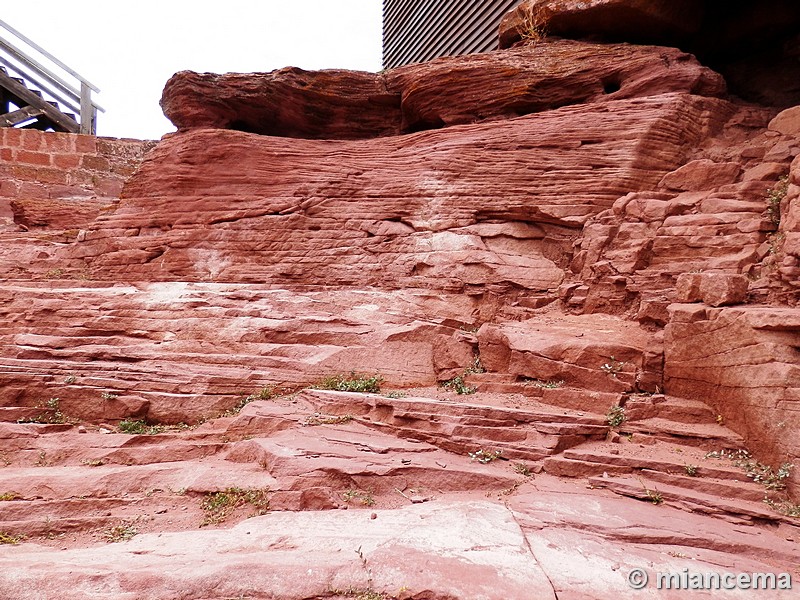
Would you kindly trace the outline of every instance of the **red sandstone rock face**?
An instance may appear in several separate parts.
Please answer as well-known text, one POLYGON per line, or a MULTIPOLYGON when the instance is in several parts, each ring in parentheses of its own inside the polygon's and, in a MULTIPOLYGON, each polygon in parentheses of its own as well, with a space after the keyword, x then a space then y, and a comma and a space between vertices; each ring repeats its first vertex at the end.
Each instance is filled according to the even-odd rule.
MULTIPOLYGON (((0 275, 0 539, 22 543, 0 547, 0 596, 14 598, 120 598, 191 597, 372 598, 620 598, 633 567, 664 571, 790 572, 798 565, 797 478, 786 465, 798 462, 798 302, 800 155, 793 114, 714 97, 724 90, 719 78, 676 49, 560 41, 483 56, 436 61, 383 74, 279 72, 255 77, 178 75, 165 93, 165 104, 186 129, 163 140, 126 187, 93 222, 96 204, 70 213, 67 199, 1 202, 0 275), (327 376, 381 375, 382 393, 364 394, 306 388, 327 376), (749 474, 719 452, 746 448, 753 452, 749 474), (143 434, 122 434, 118 426, 133 419, 149 421, 143 434), (227 497, 235 504, 217 523, 208 507, 227 497), (773 468, 766 484, 753 480, 757 460, 773 468), (259 129, 272 137, 219 128, 259 129)), ((670 20, 664 3, 591 2, 639 7, 642 18, 670 20)), ((20 139, 44 141, 40 132, 22 132, 20 139)), ((663 597, 653 588, 640 597, 663 597)))
POLYGON ((666 329, 665 384, 672 393, 701 398, 716 408, 728 423, 749 440, 754 450, 771 462, 797 463, 800 458, 798 453, 800 425, 795 407, 800 393, 800 368, 797 361, 797 342, 800 337, 800 322, 797 310, 759 307, 748 308, 710 309, 701 305, 676 305, 671 306, 672 319, 666 329))
POLYGON ((600 115, 587 104, 501 122, 449 128, 410 136, 351 142, 292 140, 217 130, 195 131, 164 140, 127 187, 119 210, 97 222, 67 257, 86 260, 95 277, 132 279, 296 282, 318 286, 344 285, 419 286, 453 290, 483 290, 492 284, 537 291, 555 290, 562 281, 573 241, 587 219, 610 207, 616 198, 632 190, 653 188, 664 175, 685 161, 685 150, 719 127, 731 107, 725 101, 670 93, 641 99, 609 101, 600 115))
POLYGON ((286 69, 264 74, 201 74, 185 71, 177 74, 167 83, 161 103, 165 113, 180 130, 207 128, 231 129, 276 136, 316 139, 352 139, 378 137, 527 114, 573 104, 682 91, 707 96, 722 96, 726 88, 721 76, 698 64, 693 57, 671 48, 577 43, 564 40, 506 52, 438 59, 424 64, 407 66, 377 74, 342 71, 305 72, 299 69, 286 69))

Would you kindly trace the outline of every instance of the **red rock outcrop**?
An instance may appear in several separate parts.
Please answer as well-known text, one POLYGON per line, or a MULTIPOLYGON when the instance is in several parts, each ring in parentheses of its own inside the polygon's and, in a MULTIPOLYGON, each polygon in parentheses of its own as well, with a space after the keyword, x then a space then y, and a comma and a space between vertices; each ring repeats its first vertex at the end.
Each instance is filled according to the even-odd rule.
MULTIPOLYGON (((164 106, 180 128, 153 148, 117 200, 112 194, 72 212, 54 183, 42 182, 43 198, 8 200, 0 261, 0 596, 11 598, 279 597, 289 599, 617 598, 625 595, 629 572, 731 571, 797 574, 799 411, 800 144, 797 107, 782 112, 725 95, 725 80, 679 49, 569 40, 533 40, 525 47, 410 66, 377 75, 337 71, 215 76, 179 73, 165 89, 164 106)), ((593 1, 524 3, 551 8, 551 32, 593 34, 673 44, 705 35, 710 3, 593 1)), ((57 143, 74 150, 83 137, 21 132, 18 140, 38 140, 38 149, 3 148, 3 158, 20 162, 43 153, 42 177, 52 171, 58 152, 37 152, 57 143)), ((730 38, 755 46, 758 24, 730 38)), ((737 2, 723 23, 740 23, 746 12, 737 2)), ((792 590, 776 589, 769 597, 792 598, 792 590)))
POLYGON ((85 261, 94 278, 146 280, 246 281, 328 286, 436 287, 440 289, 484 291, 490 284, 536 291, 554 290, 561 284, 573 241, 588 218, 610 207, 619 196, 634 190, 651 188, 686 159, 685 152, 720 126, 732 107, 725 101, 681 94, 669 94, 637 99, 608 101, 600 115, 588 104, 503 121, 447 128, 437 132, 353 142, 296 140, 217 130, 199 130, 168 138, 157 147, 127 186, 119 209, 97 221, 66 256, 85 261))

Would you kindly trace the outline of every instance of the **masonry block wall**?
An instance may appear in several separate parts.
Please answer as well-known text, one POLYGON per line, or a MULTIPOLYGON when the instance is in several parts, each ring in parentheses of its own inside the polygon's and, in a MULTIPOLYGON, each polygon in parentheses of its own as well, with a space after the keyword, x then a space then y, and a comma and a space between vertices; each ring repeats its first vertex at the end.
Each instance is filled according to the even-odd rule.
POLYGON ((157 142, 126 139, 104 138, 84 135, 6 128, 0 128, 0 226, 29 228, 70 226, 67 221, 87 218, 100 207, 118 198, 125 182, 136 170, 147 152, 157 142))

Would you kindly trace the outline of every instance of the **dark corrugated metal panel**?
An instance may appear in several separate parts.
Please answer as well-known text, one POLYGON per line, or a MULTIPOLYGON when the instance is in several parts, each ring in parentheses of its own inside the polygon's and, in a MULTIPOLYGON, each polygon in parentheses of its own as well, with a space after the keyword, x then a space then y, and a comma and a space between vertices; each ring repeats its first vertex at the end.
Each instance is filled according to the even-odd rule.
POLYGON ((391 68, 411 63, 427 61, 437 57, 489 51, 497 48, 499 23, 504 15, 523 1, 521 0, 384 0, 383 23, 383 68, 391 68))

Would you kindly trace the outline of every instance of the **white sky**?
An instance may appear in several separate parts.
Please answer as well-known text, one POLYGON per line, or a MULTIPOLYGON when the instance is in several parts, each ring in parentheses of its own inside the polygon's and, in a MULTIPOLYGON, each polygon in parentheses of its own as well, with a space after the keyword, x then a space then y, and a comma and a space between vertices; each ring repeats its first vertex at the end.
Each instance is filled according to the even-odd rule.
POLYGON ((68 3, 45 0, 11 2, 4 0, 0 18, 40 45, 101 89, 96 101, 107 110, 98 116, 98 135, 156 140, 175 127, 163 116, 158 103, 165 83, 173 73, 182 70, 205 72, 264 72, 292 65, 307 70, 337 68, 376 71, 381 69, 381 0, 133 0, 73 0, 68 3))

